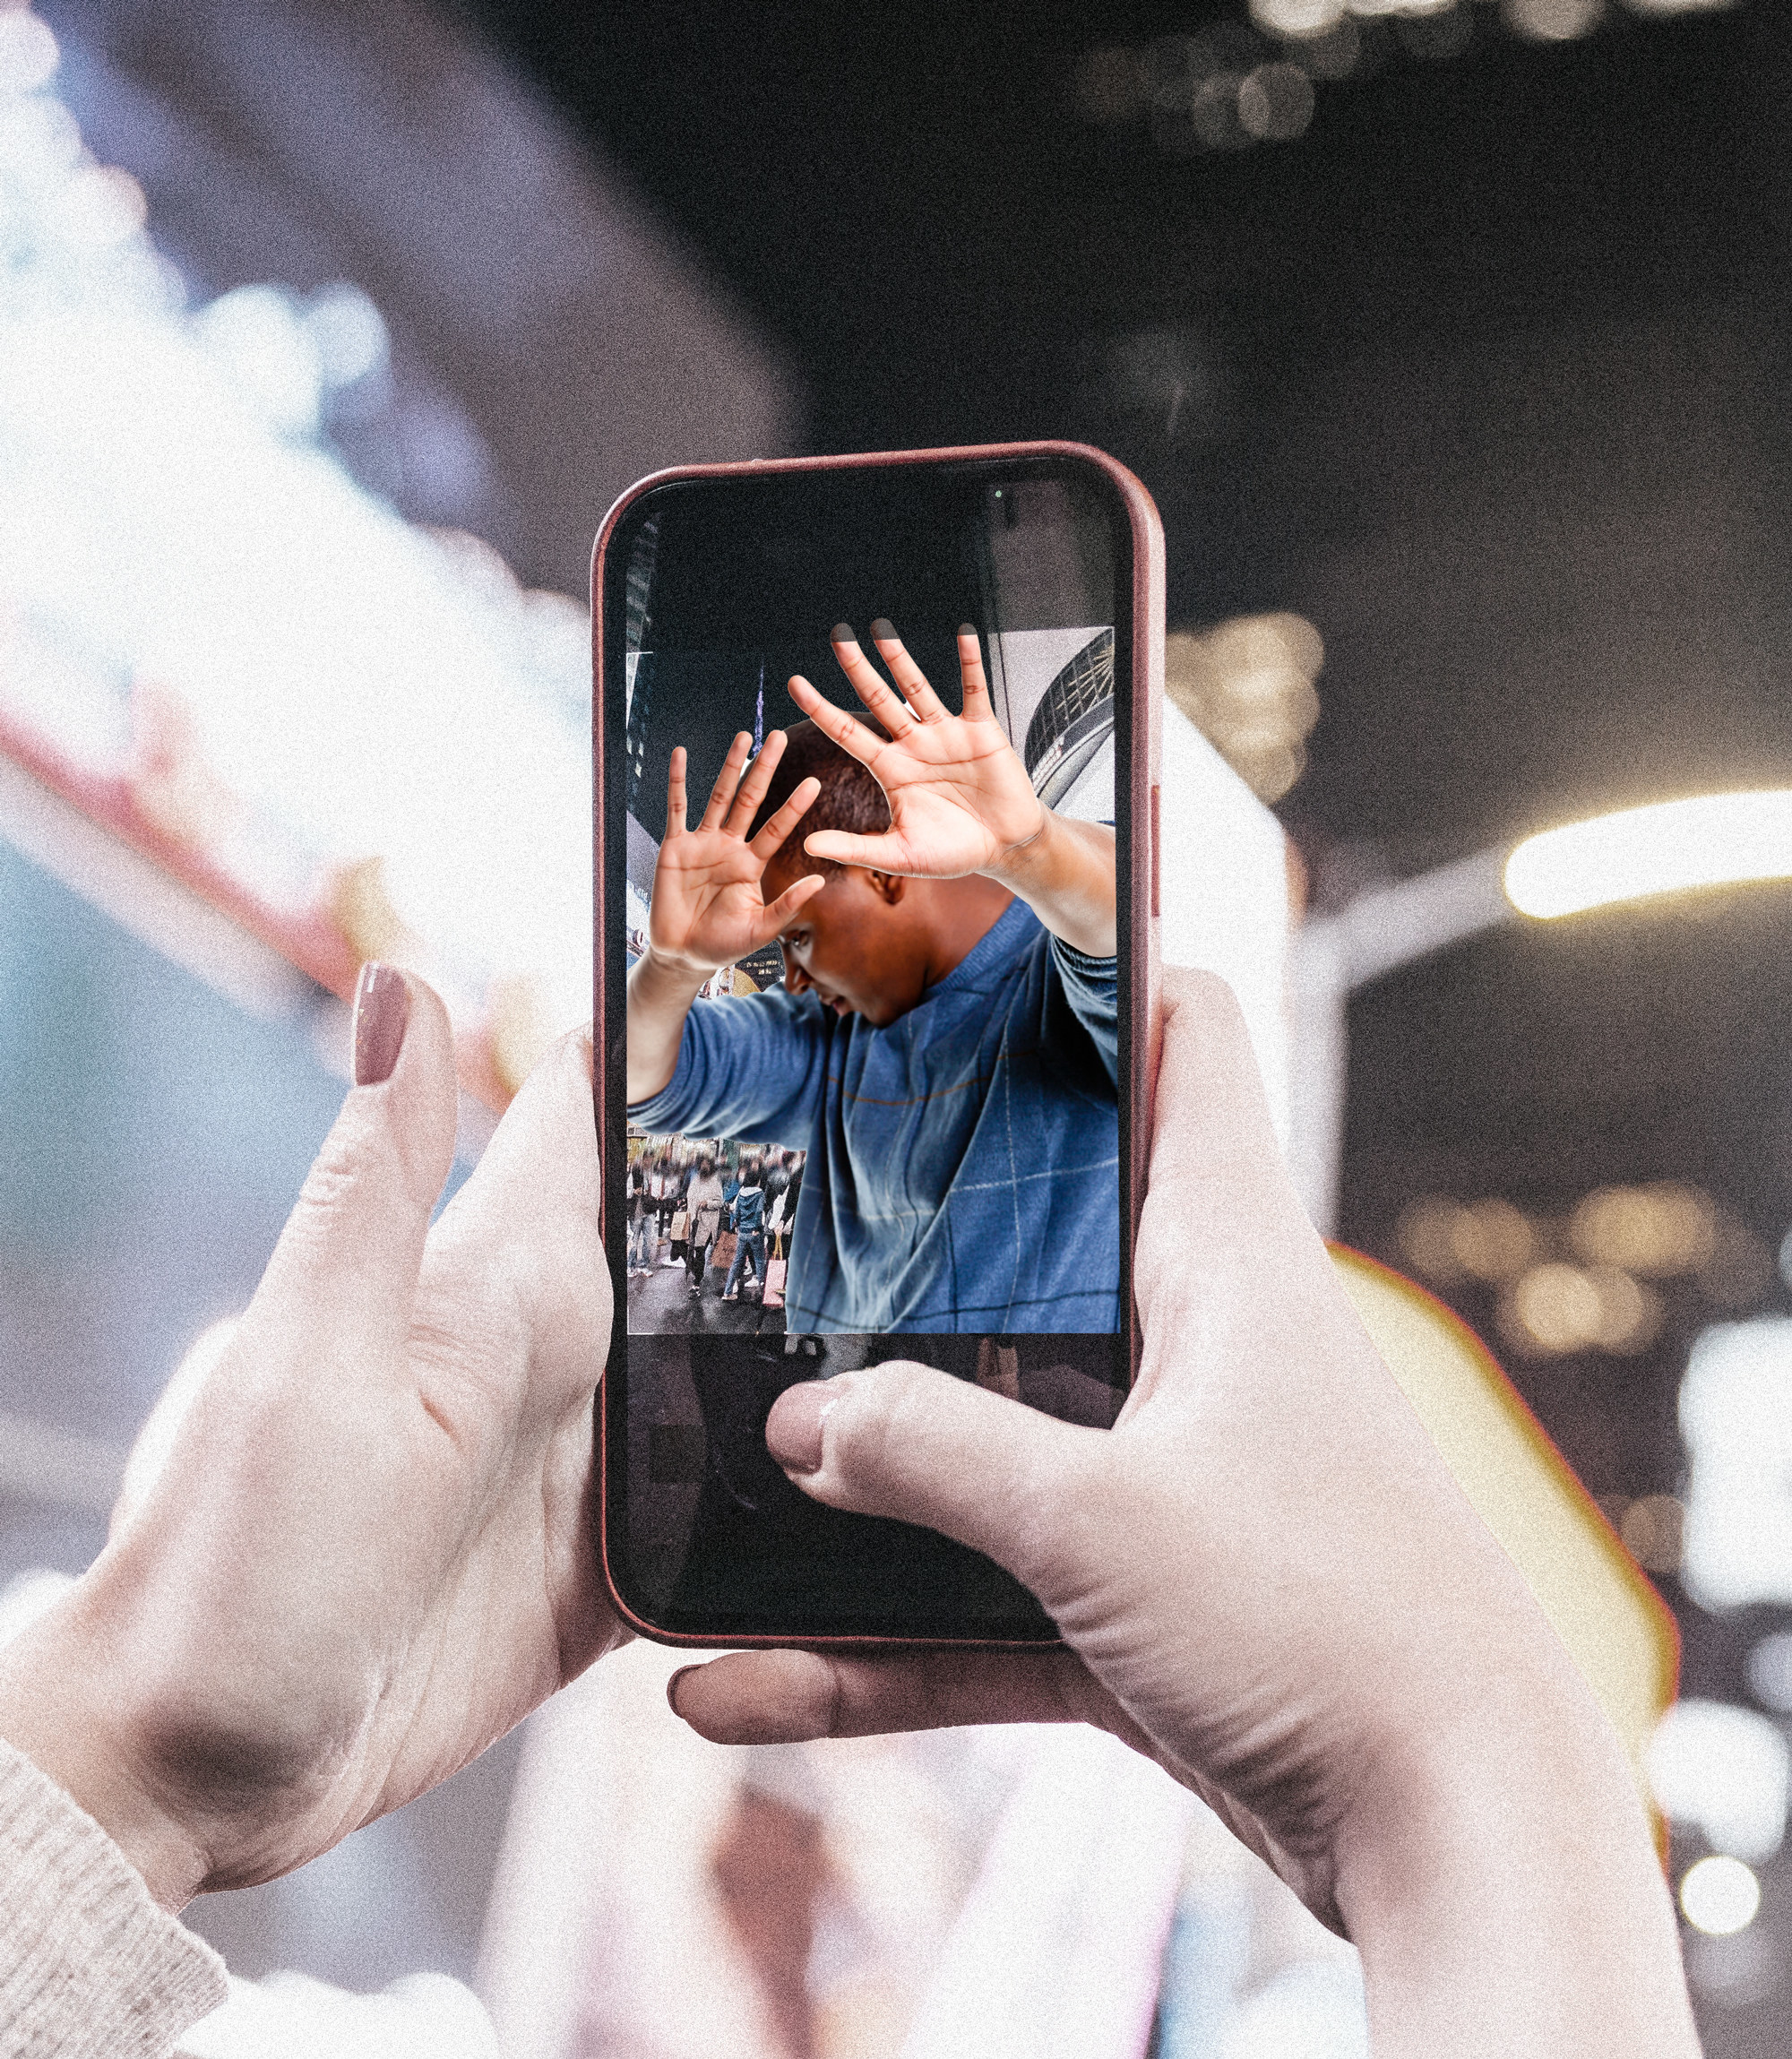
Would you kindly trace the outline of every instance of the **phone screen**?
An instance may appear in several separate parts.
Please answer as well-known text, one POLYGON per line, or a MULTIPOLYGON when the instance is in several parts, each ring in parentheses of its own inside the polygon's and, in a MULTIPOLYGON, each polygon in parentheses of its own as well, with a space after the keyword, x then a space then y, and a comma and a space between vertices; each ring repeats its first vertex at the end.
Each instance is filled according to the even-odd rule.
POLYGON ((1032 1598, 988 1561, 921 1529, 829 1511, 793 1488, 764 1448, 765 1417, 783 1387, 901 1357, 918 1359, 1081 1425, 1111 1425, 1130 1378, 1130 1001, 1126 991, 1133 538, 1118 494, 1088 461, 1053 458, 892 464, 670 480, 635 499, 602 553, 607 1231, 619 1321, 607 1389, 606 1555, 631 1613, 673 1635, 1050 1637, 1032 1598), (1072 829, 1083 900, 1058 900, 1055 875, 1021 899, 976 862, 1041 806, 1072 829), (878 701, 892 675, 872 624, 890 624, 934 700, 878 701), (1104 864, 1115 873, 1111 954, 1077 925, 1104 864), (865 840, 859 865, 811 855, 805 838, 826 831, 865 840), (861 657, 857 682, 836 648, 836 625, 851 625, 861 657), (780 915, 780 898, 815 877, 823 884, 780 915), (807 714, 791 694, 793 675, 814 689, 807 714))

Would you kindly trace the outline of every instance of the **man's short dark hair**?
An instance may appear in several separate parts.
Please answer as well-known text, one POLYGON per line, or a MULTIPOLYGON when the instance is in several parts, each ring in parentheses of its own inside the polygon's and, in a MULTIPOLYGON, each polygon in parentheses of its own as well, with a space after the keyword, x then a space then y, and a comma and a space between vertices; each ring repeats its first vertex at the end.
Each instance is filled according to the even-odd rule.
POLYGON ((846 869, 839 861, 803 851, 803 839, 816 831, 835 830, 857 835, 877 835, 888 831, 892 820, 885 796, 870 771, 806 719, 788 726, 786 749, 752 824, 750 834, 754 837, 804 779, 815 777, 823 789, 797 823, 778 856, 805 870, 832 877, 846 869))

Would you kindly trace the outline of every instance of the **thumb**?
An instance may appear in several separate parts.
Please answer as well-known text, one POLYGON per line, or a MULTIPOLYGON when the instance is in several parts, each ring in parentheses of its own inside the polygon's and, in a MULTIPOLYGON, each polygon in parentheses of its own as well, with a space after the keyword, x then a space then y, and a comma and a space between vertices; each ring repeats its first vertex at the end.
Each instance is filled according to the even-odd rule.
POLYGON ((1066 1512, 1089 1506, 1089 1477, 1109 1448, 1107 1433, 1064 1424, 1025 1405, 920 1364, 897 1361, 791 1387, 780 1394, 767 1420, 767 1446, 797 1487, 831 1506, 928 1527, 983 1553, 1012 1573, 1051 1611, 1069 1589, 1065 1546, 1075 1528, 1066 1512))
POLYGON ((386 965, 367 964, 357 986, 354 1028, 357 1080, 316 1159, 239 1331, 239 1346, 258 1340, 303 1346, 314 1365, 366 1364, 369 1354, 396 1353, 409 1333, 412 1300, 432 1212, 452 1165, 456 1118, 456 1090, 452 1035, 442 1001, 422 981, 386 965))

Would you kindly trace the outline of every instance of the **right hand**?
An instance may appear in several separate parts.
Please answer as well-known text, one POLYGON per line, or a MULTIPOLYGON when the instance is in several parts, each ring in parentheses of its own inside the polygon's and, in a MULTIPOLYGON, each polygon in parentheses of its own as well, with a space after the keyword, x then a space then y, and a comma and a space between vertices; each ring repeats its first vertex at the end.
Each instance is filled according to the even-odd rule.
POLYGON ((785 748, 785 734, 774 729, 748 771, 752 737, 744 731, 736 736, 698 827, 687 829, 686 754, 682 746, 673 750, 668 775, 666 836, 659 848, 650 909, 649 952, 666 967, 701 979, 775 940, 796 912, 826 884, 819 874, 803 877, 769 905, 761 892, 764 871, 821 790, 818 780, 804 780, 750 843, 745 836, 785 748))
POLYGON ((1044 1602, 1065 1640, 1057 1650, 739 1653, 685 1670, 673 1684, 677 1713, 716 1741, 760 1742, 986 1722, 1088 1720, 1125 1739, 1202 1796, 1331 1925, 1363 1948, 1377 2054, 1693 2053, 1671 1912, 1621 1745, 1513 1565, 1474 1512, 1360 1324, 1284 1172, 1240 1014, 1219 981, 1167 972, 1150 1192, 1139 1236, 1134 1281, 1146 1345, 1138 1381, 1111 1433, 1069 1426, 919 1364, 890 1363, 787 1389, 771 1413, 766 1441, 796 1485, 825 1504, 933 1527, 1003 1564, 1044 1602))

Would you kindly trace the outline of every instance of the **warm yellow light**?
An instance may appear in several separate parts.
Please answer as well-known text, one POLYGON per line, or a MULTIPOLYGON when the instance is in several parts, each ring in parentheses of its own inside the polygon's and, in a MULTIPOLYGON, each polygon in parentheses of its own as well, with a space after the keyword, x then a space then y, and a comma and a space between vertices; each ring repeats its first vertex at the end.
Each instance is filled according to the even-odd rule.
POLYGON ((1702 886, 1792 877, 1792 791, 1780 789, 1703 797, 1624 811, 1539 834, 1521 844, 1505 865, 1504 883, 1508 898, 1523 913, 1540 918, 1560 917, 1607 903, 1702 886))

